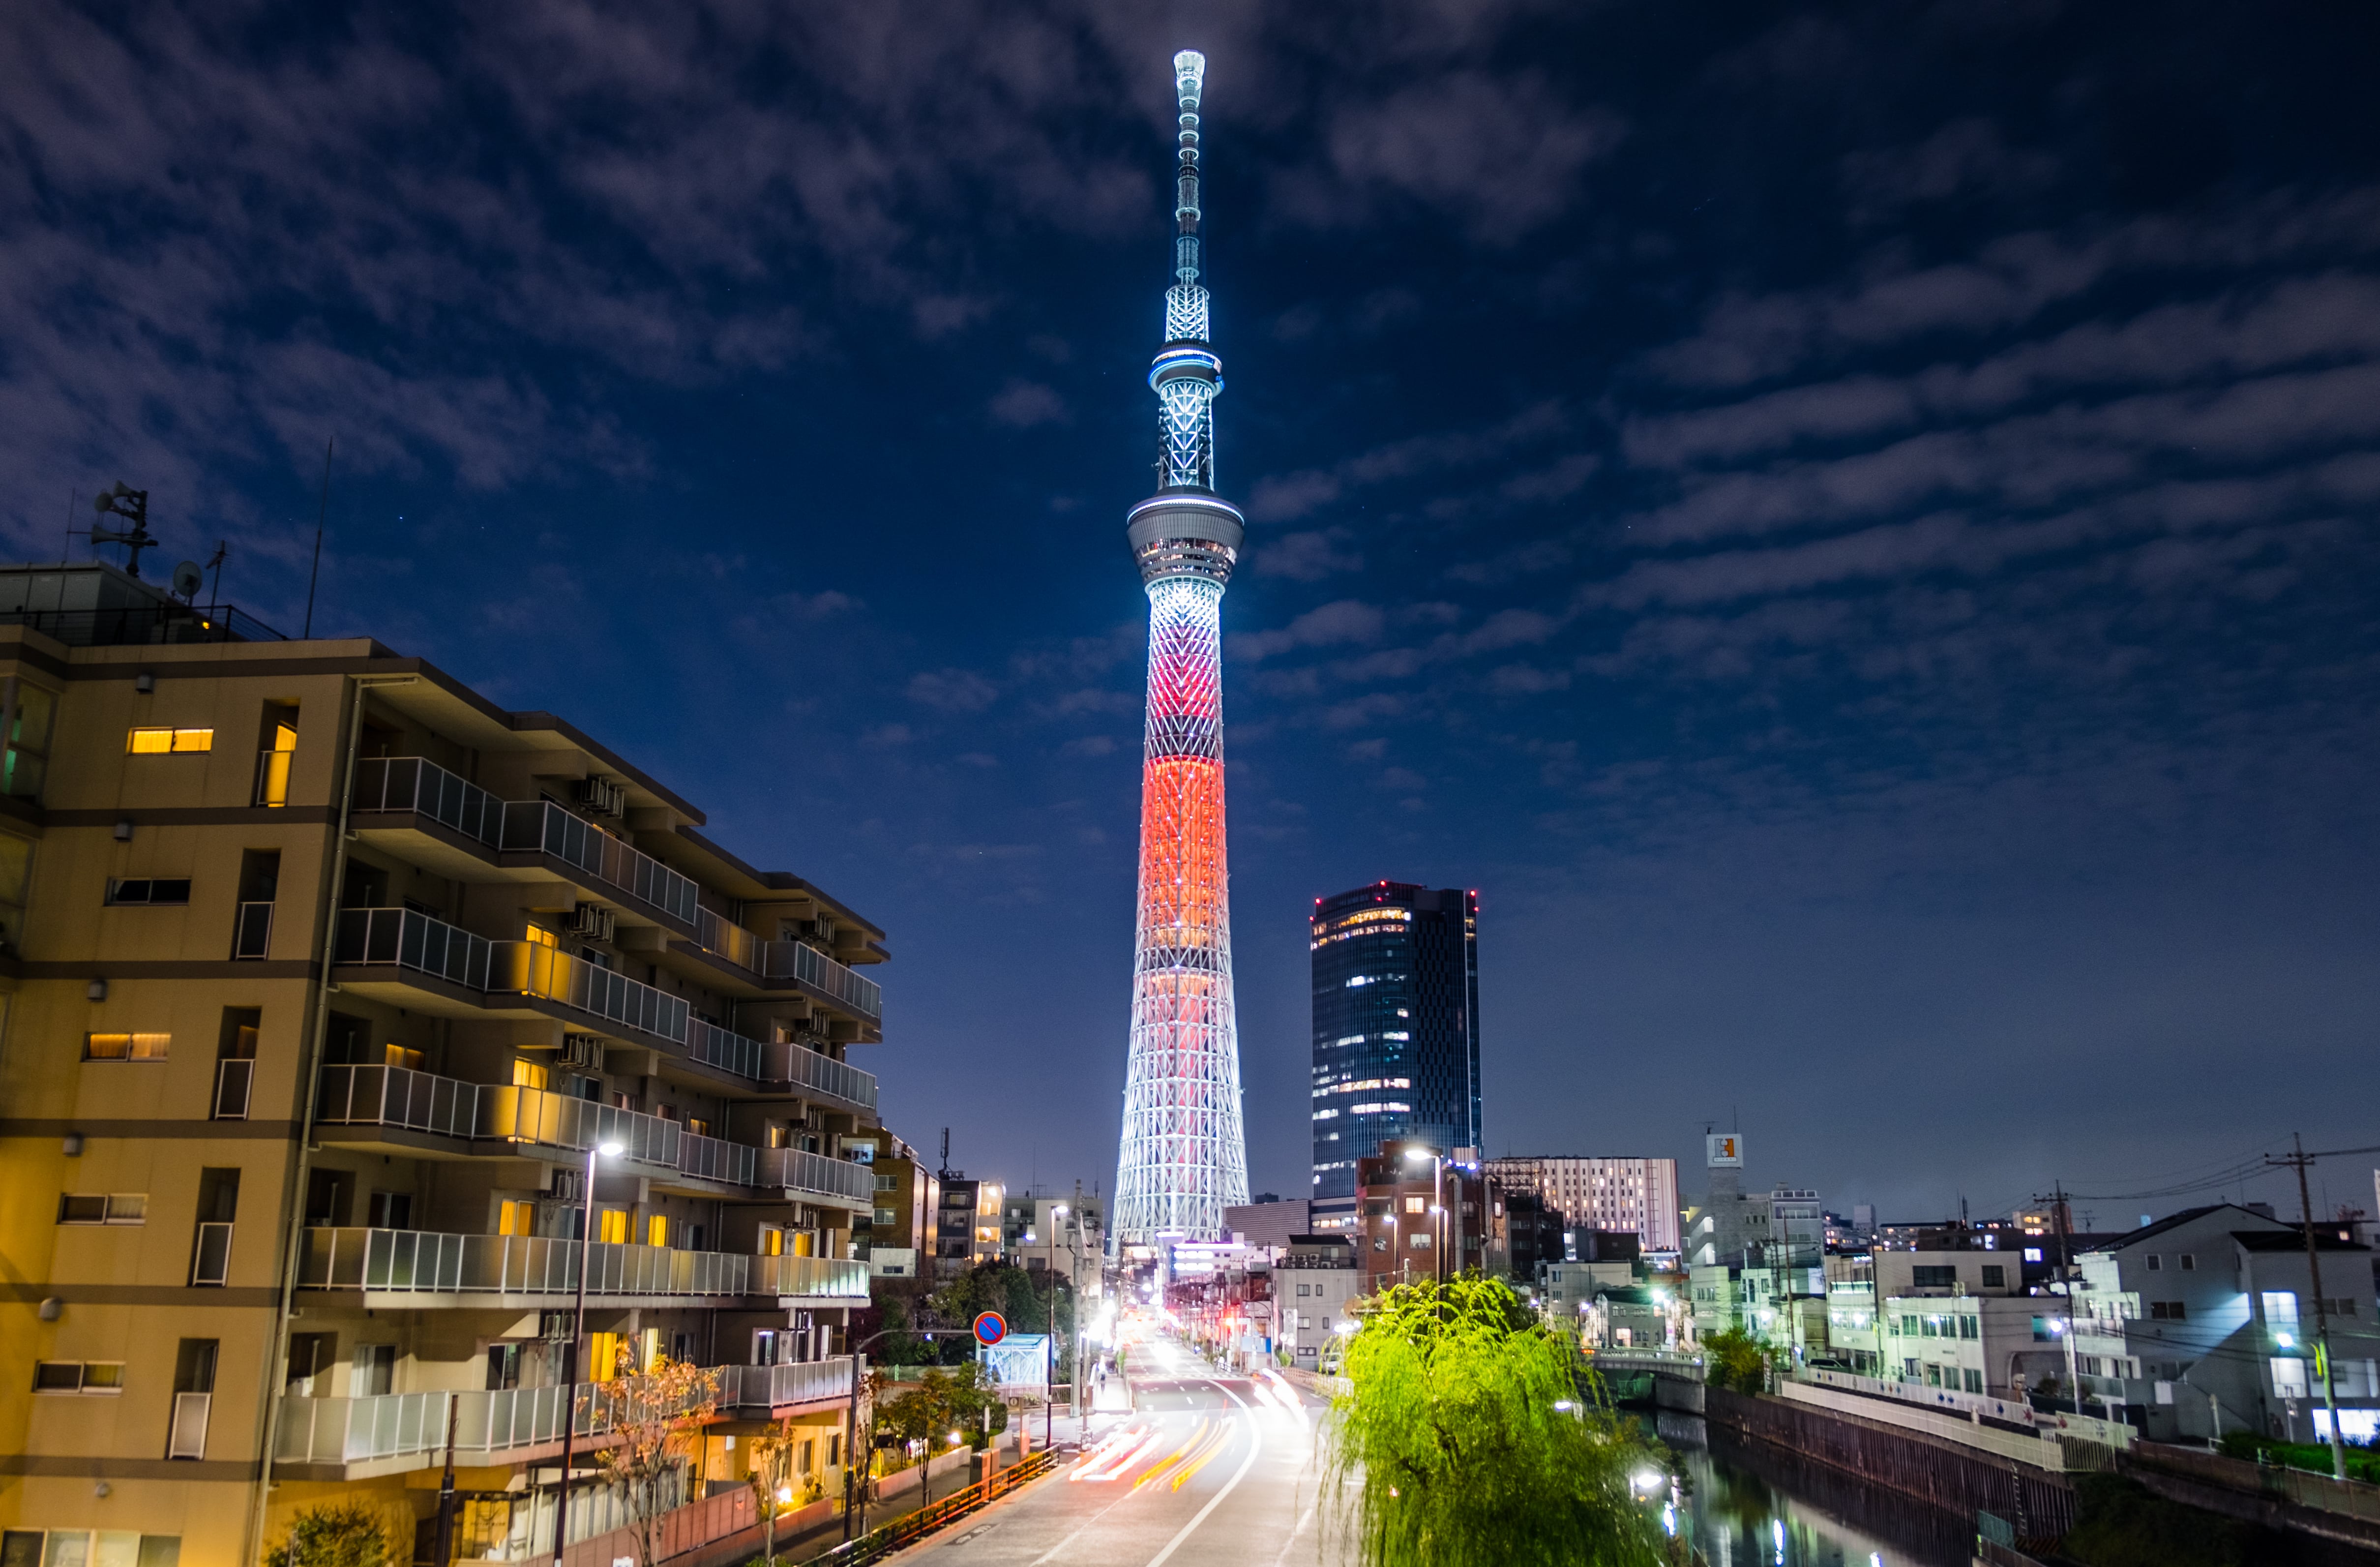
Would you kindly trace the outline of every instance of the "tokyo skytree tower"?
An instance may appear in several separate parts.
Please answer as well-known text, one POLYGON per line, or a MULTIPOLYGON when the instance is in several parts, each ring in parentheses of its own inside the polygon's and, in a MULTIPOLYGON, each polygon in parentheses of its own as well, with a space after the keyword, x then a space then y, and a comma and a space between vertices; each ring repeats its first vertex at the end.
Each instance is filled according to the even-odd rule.
POLYGON ((1187 50, 1173 58, 1179 113, 1173 282, 1166 293, 1165 336, 1148 376, 1160 406, 1160 490, 1128 514, 1128 534, 1151 606, 1135 968, 1126 1089, 1111 1233, 1117 1244, 1144 1244, 1160 1235, 1222 1238, 1224 1208, 1248 1200, 1231 962, 1219 642, 1220 605, 1245 532, 1243 514, 1214 492, 1212 401, 1223 385, 1219 359, 1209 346, 1208 293, 1201 284, 1199 110, 1205 58, 1187 50))

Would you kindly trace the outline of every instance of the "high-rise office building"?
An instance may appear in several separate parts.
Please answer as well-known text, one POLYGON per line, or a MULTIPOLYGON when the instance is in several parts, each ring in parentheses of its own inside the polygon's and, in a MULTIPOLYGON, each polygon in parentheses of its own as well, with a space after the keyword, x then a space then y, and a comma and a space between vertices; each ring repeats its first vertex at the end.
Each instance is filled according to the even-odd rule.
POLYGON ((1212 401, 1222 386, 1220 360, 1210 346, 1208 297, 1201 279, 1199 120, 1204 56, 1185 50, 1172 59, 1179 115, 1172 285, 1165 295, 1165 341, 1148 375, 1160 404, 1160 490, 1130 512, 1128 532, 1149 602, 1148 660, 1135 967, 1124 1106, 1113 1210, 1115 1239, 1138 1245, 1166 1235, 1220 1239, 1224 1208, 1248 1200, 1232 971, 1220 703, 1220 608, 1245 531, 1241 514, 1215 492, 1212 401))
POLYGON ((1560 1211, 1569 1229, 1632 1232, 1647 1250, 1678 1250, 1681 1245, 1679 1175, 1675 1159, 1631 1157, 1524 1156, 1489 1159, 1483 1168, 1505 1189, 1535 1191, 1547 1205, 1560 1211))
MULTIPOLYGON (((565 1432, 576 1433, 567 1533, 598 1561, 621 1515, 585 1462, 614 1420, 616 1378, 664 1356, 715 1368, 722 1421, 796 1420, 805 1476, 836 1490, 848 1391, 847 1313, 868 1303, 878 1084, 854 1059, 880 1039, 882 932, 810 882, 742 860, 669 785, 552 712, 508 711, 431 665, 366 638, 287 640, 234 612, 202 611, 110 565, 0 569, 0 1245, 11 1283, 0 1305, 0 1516, 7 1561, 89 1567, 253 1567, 304 1507, 353 1502, 401 1524, 394 1548, 408 1561, 433 1512, 450 1431, 465 1489, 457 1555, 531 1559, 552 1551, 565 1432)), ((743 1449, 705 1441, 689 1488, 740 1481, 743 1449)))
POLYGON ((1357 1184, 1356 1160, 1378 1156, 1382 1141, 1402 1139, 1451 1156, 1457 1148, 1477 1148, 1481 1140, 1475 893, 1384 881, 1317 901, 1310 925, 1313 996, 1312 1116, 1314 1223, 1318 1229, 1345 1227, 1354 1215, 1357 1184))

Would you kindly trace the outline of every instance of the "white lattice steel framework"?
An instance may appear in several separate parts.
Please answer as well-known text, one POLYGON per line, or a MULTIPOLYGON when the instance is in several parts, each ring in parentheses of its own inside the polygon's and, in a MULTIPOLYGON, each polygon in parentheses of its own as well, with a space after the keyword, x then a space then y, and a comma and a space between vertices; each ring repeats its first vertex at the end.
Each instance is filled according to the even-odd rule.
POLYGON ((1111 1236, 1117 1244, 1141 1244, 1164 1235, 1220 1238, 1224 1207, 1246 1201, 1247 1186, 1232 978, 1220 698, 1219 610, 1245 529, 1239 512, 1214 493, 1213 399, 1222 387, 1220 361, 1208 346, 1209 300, 1200 282, 1198 107, 1205 67, 1202 55, 1185 51, 1173 59, 1180 117, 1173 284, 1166 294, 1166 339, 1149 375, 1160 405, 1160 492, 1134 509, 1127 527, 1151 604, 1135 973, 1125 1099, 1111 1236))

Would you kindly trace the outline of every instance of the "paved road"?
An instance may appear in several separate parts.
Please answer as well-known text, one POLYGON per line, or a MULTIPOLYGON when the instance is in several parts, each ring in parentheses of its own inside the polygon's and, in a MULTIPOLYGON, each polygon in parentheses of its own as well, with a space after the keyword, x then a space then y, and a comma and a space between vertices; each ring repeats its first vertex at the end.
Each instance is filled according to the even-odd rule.
POLYGON ((1169 1344, 1135 1347, 1132 1385, 1135 1411, 1095 1415, 1086 1453, 1060 1472, 902 1554, 901 1561, 971 1567, 1323 1567, 1326 1557, 1317 1503, 1316 1425, 1323 1406, 1276 1379, 1214 1375, 1196 1357, 1169 1344))

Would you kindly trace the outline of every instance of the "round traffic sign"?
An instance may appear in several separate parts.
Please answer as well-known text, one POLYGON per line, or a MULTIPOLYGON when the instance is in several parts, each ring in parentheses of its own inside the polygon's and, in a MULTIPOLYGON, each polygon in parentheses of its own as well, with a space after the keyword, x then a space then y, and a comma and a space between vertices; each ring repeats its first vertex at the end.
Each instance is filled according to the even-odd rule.
POLYGON ((978 1315, 973 1321, 973 1332, 979 1342, 986 1346, 996 1345, 1006 1337, 1009 1330, 1005 1319, 998 1312, 987 1311, 978 1315))

